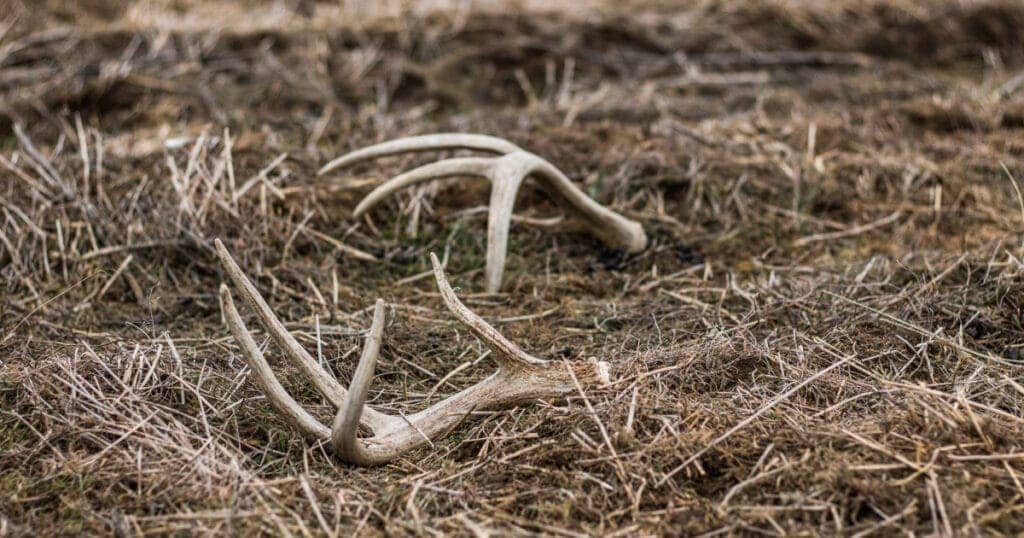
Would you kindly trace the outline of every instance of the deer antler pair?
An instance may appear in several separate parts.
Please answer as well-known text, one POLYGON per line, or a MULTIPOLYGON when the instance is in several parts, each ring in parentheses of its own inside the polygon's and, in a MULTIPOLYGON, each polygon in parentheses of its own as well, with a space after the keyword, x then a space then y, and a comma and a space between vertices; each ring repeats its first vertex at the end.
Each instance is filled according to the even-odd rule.
POLYGON ((332 160, 319 171, 321 175, 335 169, 366 160, 395 154, 436 150, 467 149, 497 153, 501 157, 467 157, 446 159, 419 167, 396 176, 373 190, 356 207, 354 214, 358 217, 392 193, 422 182, 454 176, 476 176, 489 179, 492 184, 488 222, 488 243, 485 268, 486 291, 493 294, 500 289, 505 262, 509 227, 516 195, 524 179, 529 176, 536 177, 564 206, 583 218, 590 232, 610 247, 635 252, 642 250, 648 241, 640 224, 602 206, 586 195, 551 163, 503 139, 483 135, 444 133, 399 139, 357 150, 332 160))
POLYGON ((531 356, 466 307, 454 294, 435 255, 430 255, 434 273, 442 299, 451 313, 491 350, 500 369, 488 378, 424 410, 408 416, 391 416, 365 405, 383 335, 384 303, 379 298, 375 305, 373 319, 358 365, 347 390, 317 363, 285 328, 219 240, 215 248, 228 275, 243 298, 256 313, 262 325, 274 342, 284 350, 286 357, 309 376, 317 388, 338 410, 331 429, 325 426, 299 405, 280 384, 236 309, 231 293, 225 284, 220 289, 223 310, 230 330, 242 349, 245 359, 273 406, 308 436, 328 443, 340 458, 353 464, 368 465, 384 463, 449 431, 473 411, 502 409, 542 398, 565 396, 577 388, 577 384, 608 384, 608 363, 596 361, 550 362, 531 356), (358 437, 360 424, 373 432, 371 437, 358 437))

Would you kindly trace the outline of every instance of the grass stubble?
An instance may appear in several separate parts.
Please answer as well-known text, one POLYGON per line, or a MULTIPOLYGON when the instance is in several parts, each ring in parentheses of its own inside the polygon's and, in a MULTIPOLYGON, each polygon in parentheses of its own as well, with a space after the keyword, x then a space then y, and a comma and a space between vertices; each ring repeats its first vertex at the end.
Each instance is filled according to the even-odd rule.
MULTIPOLYGON (((1024 9, 1012 2, 708 2, 697 5, 595 2, 575 13, 534 4, 406 7, 243 2, 47 3, 29 9, 17 0, 0 36, 0 535, 125 534, 644 534, 1018 534, 1024 531, 1023 197, 1024 163, 1024 9), (296 336, 344 381, 351 375, 374 299, 388 302, 388 326, 372 404, 391 411, 416 410, 471 383, 493 367, 480 345, 448 317, 429 278, 427 252, 447 253, 449 275, 466 302, 530 352, 552 359, 600 356, 614 365, 614 385, 575 397, 478 417, 428 447, 380 468, 349 468, 287 426, 255 388, 219 314, 213 238, 222 238, 296 336), (320 179, 317 166, 343 151, 390 138, 443 130, 500 135, 555 162, 596 199, 645 224, 653 244, 634 257, 607 251, 577 229, 535 188, 521 193, 503 294, 481 295, 485 184, 453 179, 407 191, 361 221, 350 218, 357 199, 385 178, 430 156, 393 158, 320 179)), ((333 414, 327 403, 271 350, 283 384, 323 419, 333 414)))

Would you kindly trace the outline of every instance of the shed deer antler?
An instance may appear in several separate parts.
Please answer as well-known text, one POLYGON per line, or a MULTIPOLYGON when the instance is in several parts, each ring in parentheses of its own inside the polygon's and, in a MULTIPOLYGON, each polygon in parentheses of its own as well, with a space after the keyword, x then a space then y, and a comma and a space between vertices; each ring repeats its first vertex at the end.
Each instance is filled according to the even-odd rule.
POLYGON ((299 405, 280 384, 236 309, 231 292, 223 283, 220 289, 222 306, 229 329, 238 343, 249 366, 273 406, 309 437, 327 442, 342 460, 359 465, 372 465, 387 462, 408 451, 424 445, 451 430, 473 411, 496 410, 530 402, 537 399, 564 396, 577 389, 576 380, 585 385, 608 384, 608 364, 597 360, 550 362, 531 356, 466 307, 455 295, 436 256, 430 255, 439 291, 444 302, 453 315, 490 349, 500 368, 490 377, 419 412, 406 416, 388 415, 365 405, 382 340, 384 321, 384 302, 378 298, 374 308, 373 320, 357 367, 347 391, 314 360, 285 328, 218 239, 215 248, 229 277, 246 302, 252 307, 264 328, 290 359, 313 380, 314 384, 338 409, 332 428, 326 427, 299 405), (360 424, 373 432, 371 437, 358 437, 360 424))
POLYGON ((398 139, 353 151, 329 162, 319 172, 320 176, 335 169, 369 159, 409 152, 456 149, 467 149, 498 153, 501 157, 474 157, 452 158, 425 165, 398 175, 373 190, 356 207, 354 214, 357 218, 392 193, 422 182, 455 176, 476 176, 489 179, 492 184, 488 222, 488 241, 485 270, 486 290, 493 294, 500 289, 505 262, 509 227, 516 195, 524 179, 529 176, 536 177, 561 204, 583 218, 590 232, 610 247, 636 253, 646 247, 647 238, 641 225, 599 204, 585 194, 551 163, 505 140, 487 135, 443 133, 398 139))

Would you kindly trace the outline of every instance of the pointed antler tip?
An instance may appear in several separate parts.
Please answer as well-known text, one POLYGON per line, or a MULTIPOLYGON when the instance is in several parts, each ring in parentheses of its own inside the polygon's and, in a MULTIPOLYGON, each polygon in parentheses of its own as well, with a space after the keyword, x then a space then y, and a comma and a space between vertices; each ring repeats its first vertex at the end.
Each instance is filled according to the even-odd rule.
POLYGON ((224 309, 234 310, 234 304, 233 297, 231 293, 229 288, 226 283, 222 282, 219 287, 219 295, 221 308, 224 309))
POLYGON ((219 238, 215 238, 214 242, 217 256, 221 265, 239 288, 244 288, 244 285, 239 281, 239 277, 245 279, 244 275, 241 274, 241 270, 238 266, 233 257, 219 238))
POLYGON ((214 238, 214 244, 217 255, 220 259, 223 264, 228 264, 233 261, 233 259, 230 253, 220 238, 214 238))
POLYGON ((331 171, 341 167, 345 165, 351 152, 350 152, 336 158, 323 165, 317 172, 317 176, 321 176, 331 171))
POLYGON ((429 254, 436 282, 439 290, 446 303, 448 302, 446 291, 450 291, 451 289, 444 271, 444 268, 435 253, 431 252, 429 254))

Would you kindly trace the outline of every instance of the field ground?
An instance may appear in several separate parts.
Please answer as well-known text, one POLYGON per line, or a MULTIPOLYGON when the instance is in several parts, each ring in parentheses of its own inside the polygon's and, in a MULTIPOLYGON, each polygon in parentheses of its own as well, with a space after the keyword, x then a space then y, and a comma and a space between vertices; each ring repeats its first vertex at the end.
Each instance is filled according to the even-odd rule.
MULTIPOLYGON (((540 2, 384 4, 170 0, 65 2, 12 0, 0 32, 0 536, 79 534, 507 534, 1024 534, 1024 338, 1024 5, 1013 1, 836 1, 587 2, 574 9, 551 10, 540 2), (487 375, 491 360, 447 374, 483 355, 481 346, 446 313, 427 270, 429 252, 449 253, 448 275, 467 304, 532 353, 551 359, 601 357, 612 363, 614 384, 577 397, 476 417, 427 448, 375 469, 346 466, 288 426, 256 388, 221 318, 217 289, 223 277, 211 247, 220 237, 307 348, 347 383, 376 297, 389 305, 385 345, 372 395, 374 405, 395 412, 419 409, 487 375), (317 178, 318 167, 347 150, 400 136, 447 131, 500 135, 552 161, 597 200, 644 224, 652 244, 637 256, 608 251, 570 221, 514 225, 503 294, 481 294, 487 184, 455 178, 402 193, 358 220, 351 210, 373 185, 432 156, 393 157, 317 178)), ((269 346, 285 387, 328 422, 334 409, 269 346)), ((562 211, 529 183, 516 205, 519 215, 541 219, 562 211)))

